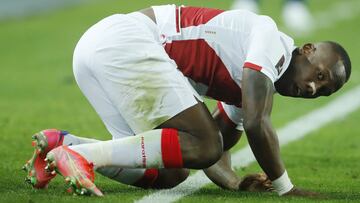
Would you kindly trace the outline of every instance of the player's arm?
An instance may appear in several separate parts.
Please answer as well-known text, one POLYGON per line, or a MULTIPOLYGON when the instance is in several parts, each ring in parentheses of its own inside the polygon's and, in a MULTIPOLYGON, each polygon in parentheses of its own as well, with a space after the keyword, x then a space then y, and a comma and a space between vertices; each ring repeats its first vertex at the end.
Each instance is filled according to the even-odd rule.
POLYGON ((229 190, 233 190, 261 192, 264 191, 272 191, 273 189, 270 181, 264 173, 260 173, 247 175, 241 178, 232 170, 231 165, 231 155, 229 151, 225 151, 219 161, 210 167, 204 170, 205 173, 210 180, 221 188, 229 190))
MULTIPOLYGON (((204 170, 205 173, 211 181, 220 187, 224 189, 234 190, 255 191, 272 191, 271 183, 268 179, 265 174, 254 174, 248 175, 243 178, 240 178, 231 167, 231 155, 228 150, 234 146, 238 141, 241 137, 242 131, 237 129, 237 125, 230 117, 225 111, 223 105, 219 102, 213 112, 213 116, 222 134, 224 143, 224 152, 221 158, 217 163, 210 167, 204 170)), ((233 112, 231 116, 238 116, 243 117, 237 114, 241 112, 233 112)))
POLYGON ((241 180, 241 178, 232 170, 231 165, 231 156, 229 151, 224 151, 223 155, 222 156, 219 161, 210 167, 206 169, 203 170, 204 172, 211 181, 220 187, 224 189, 234 190, 238 190, 241 180))
POLYGON ((273 129, 270 118, 272 107, 274 90, 272 82, 263 74, 257 71, 245 67, 243 72, 242 91, 244 118, 244 128, 248 138, 249 143, 254 154, 261 167, 271 180, 274 180, 281 176, 285 171, 284 165, 280 157, 279 145, 275 130, 273 129))
POLYGON ((280 156, 280 151, 278 139, 275 131, 271 123, 270 116, 272 108, 274 90, 272 82, 268 77, 258 71, 244 67, 242 84, 244 121, 244 127, 248 140, 250 146, 259 164, 270 179, 275 190, 281 195, 315 196, 316 194, 312 192, 308 192, 294 187, 293 186, 288 177, 282 160, 280 156))
POLYGON ((232 190, 238 190, 241 179, 231 168, 231 156, 228 150, 237 143, 241 136, 241 131, 237 130, 236 127, 237 126, 228 116, 225 112, 221 102, 218 103, 214 110, 212 114, 214 119, 216 122, 220 130, 223 137, 224 152, 221 158, 217 163, 210 167, 204 170, 205 173, 211 181, 222 188, 232 190))
POLYGON ((260 166, 272 181, 276 181, 281 177, 285 176, 284 182, 280 189, 274 185, 274 187, 280 195, 291 190, 293 186, 287 177, 284 165, 280 157, 280 151, 278 139, 275 131, 272 126, 270 116, 272 108, 274 90, 272 81, 266 76, 258 71, 244 67, 242 83, 242 92, 244 119, 244 128, 247 135, 249 144, 260 166))

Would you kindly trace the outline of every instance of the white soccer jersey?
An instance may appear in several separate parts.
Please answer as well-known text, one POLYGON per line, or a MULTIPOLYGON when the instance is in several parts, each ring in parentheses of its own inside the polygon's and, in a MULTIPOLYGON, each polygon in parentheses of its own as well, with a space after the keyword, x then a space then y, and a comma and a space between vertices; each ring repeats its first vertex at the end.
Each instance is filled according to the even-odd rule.
POLYGON ((278 80, 288 67, 291 59, 292 53, 295 48, 293 39, 278 30, 276 25, 270 17, 259 15, 243 10, 238 10, 226 11, 215 9, 191 7, 178 7, 174 5, 167 5, 163 6, 153 6, 158 27, 164 42, 164 46, 167 53, 176 63, 185 76, 189 78, 200 94, 213 98, 220 101, 226 113, 234 123, 242 123, 242 116, 238 108, 241 108, 241 86, 243 67, 250 68, 261 72, 269 78, 273 83, 278 80))

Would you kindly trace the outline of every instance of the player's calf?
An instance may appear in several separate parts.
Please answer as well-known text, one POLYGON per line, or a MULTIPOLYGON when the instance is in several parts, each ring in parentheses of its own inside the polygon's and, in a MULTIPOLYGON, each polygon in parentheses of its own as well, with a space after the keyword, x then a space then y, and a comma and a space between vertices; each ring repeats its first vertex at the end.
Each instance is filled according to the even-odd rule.
POLYGON ((134 183, 129 185, 131 185, 145 189, 150 189, 148 188, 157 189, 167 189, 172 188, 178 185, 184 181, 189 176, 190 170, 188 169, 146 169, 143 176, 134 183))
POLYGON ((123 168, 111 166, 106 166, 108 167, 97 168, 96 171, 105 176, 111 179, 124 184, 139 187, 145 189, 151 188, 158 189, 172 188, 184 181, 188 177, 189 173, 189 169, 137 169, 123 168))
POLYGON ((158 172, 159 174, 157 178, 154 182, 151 188, 158 189, 167 189, 172 188, 178 185, 184 181, 186 180, 189 175, 190 171, 189 169, 158 169, 158 172))

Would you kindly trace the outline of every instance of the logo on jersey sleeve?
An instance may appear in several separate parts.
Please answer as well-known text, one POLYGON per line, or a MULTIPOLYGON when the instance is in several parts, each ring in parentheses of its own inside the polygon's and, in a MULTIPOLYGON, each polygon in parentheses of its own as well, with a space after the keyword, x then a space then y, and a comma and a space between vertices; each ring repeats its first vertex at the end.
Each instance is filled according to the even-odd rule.
POLYGON ((285 58, 283 54, 280 59, 276 65, 275 66, 276 70, 277 68, 278 74, 280 74, 283 69, 283 64, 284 66, 285 58))

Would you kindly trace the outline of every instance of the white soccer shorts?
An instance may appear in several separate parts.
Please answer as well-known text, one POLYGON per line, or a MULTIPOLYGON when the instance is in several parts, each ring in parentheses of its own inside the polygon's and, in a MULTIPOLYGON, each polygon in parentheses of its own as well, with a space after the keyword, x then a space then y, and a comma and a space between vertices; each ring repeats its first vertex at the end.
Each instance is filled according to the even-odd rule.
POLYGON ((180 71, 174 61, 169 58, 162 45, 157 27, 148 17, 138 12, 127 14, 117 14, 107 17, 91 27, 81 38, 75 49, 73 59, 73 69, 76 81, 81 90, 99 115, 114 139, 135 134, 153 129, 174 116, 197 103, 196 98, 201 99, 180 71))

